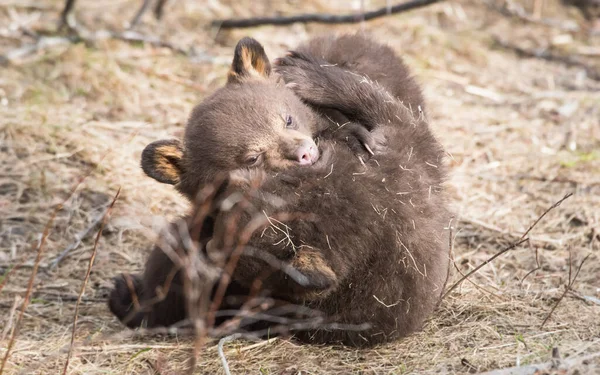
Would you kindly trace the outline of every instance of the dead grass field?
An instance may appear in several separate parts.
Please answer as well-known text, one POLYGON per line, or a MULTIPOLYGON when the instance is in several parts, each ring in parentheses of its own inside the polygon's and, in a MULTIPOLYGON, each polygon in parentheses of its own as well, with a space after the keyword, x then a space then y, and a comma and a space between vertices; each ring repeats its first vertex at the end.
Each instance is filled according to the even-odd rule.
MULTIPOLYGON (((402 341, 368 350, 300 345, 279 339, 260 344, 241 340, 227 344, 225 351, 233 374, 344 374, 471 373, 550 361, 552 348, 558 348, 563 358, 593 358, 569 369, 568 373, 600 373, 600 335, 600 39, 565 27, 582 22, 581 14, 548 0, 541 16, 558 22, 561 27, 528 22, 496 12, 487 5, 504 1, 457 0, 373 21, 362 26, 401 53, 425 88, 433 128, 452 157, 452 202, 456 212, 453 280, 518 239, 540 214, 567 193, 575 194, 551 212, 532 230, 530 242, 505 254, 472 276, 448 296, 422 332, 402 341), (542 323, 563 292, 569 276, 569 253, 575 270, 589 254, 574 284, 543 327, 542 323), (519 56, 496 40, 531 51, 544 51, 564 59, 555 61, 519 56)), ((109 39, 93 44, 58 44, 0 66, 0 279, 5 284, 0 293, 0 357, 4 357, 23 303, 42 234, 58 203, 65 203, 51 225, 30 299, 5 369, 5 374, 56 374, 62 371, 69 347, 75 304, 87 269, 98 227, 93 225, 121 186, 121 193, 99 243, 95 262, 82 302, 69 374, 179 374, 191 349, 191 338, 167 336, 135 337, 111 316, 105 303, 112 276, 141 269, 154 231, 163 221, 183 213, 187 204, 168 186, 159 184, 144 175, 139 166, 140 152, 151 141, 180 134, 193 105, 223 83, 236 41, 247 34, 263 42, 271 59, 310 36, 328 30, 355 30, 362 25, 327 26, 314 24, 283 27, 268 26, 217 33, 208 26, 216 18, 316 12, 351 13, 351 6, 342 2, 204 1, 181 0, 168 2, 165 19, 158 24, 148 12, 138 31, 161 38, 185 49, 195 46, 193 58, 164 48, 109 39), (54 262, 63 251, 77 242, 82 233, 87 235, 59 262, 54 262)), ((43 2, 0 0, 0 55, 35 41, 22 30, 54 31, 62 1, 43 2)), ((113 0, 105 2, 79 1, 77 17, 90 30, 121 30, 141 3, 133 0, 113 0)), ((210 342, 199 358, 196 373, 223 374, 215 343, 210 342)), ((514 1, 531 13, 533 0, 514 1)), ((366 2, 370 10, 384 6, 385 2, 366 2)))

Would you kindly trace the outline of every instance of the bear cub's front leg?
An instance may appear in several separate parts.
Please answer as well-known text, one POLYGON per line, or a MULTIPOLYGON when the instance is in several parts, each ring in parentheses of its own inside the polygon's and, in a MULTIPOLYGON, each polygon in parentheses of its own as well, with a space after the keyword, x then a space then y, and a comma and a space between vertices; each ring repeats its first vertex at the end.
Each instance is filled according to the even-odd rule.
POLYGON ((358 156, 369 157, 384 148, 384 138, 379 134, 373 132, 378 121, 370 116, 371 111, 376 111, 377 101, 380 95, 371 95, 374 88, 370 86, 364 87, 358 83, 367 78, 345 70, 313 56, 296 52, 290 52, 286 57, 275 60, 276 70, 282 75, 287 87, 291 88, 301 99, 317 108, 329 123, 321 135, 325 138, 345 141, 352 151, 358 156))

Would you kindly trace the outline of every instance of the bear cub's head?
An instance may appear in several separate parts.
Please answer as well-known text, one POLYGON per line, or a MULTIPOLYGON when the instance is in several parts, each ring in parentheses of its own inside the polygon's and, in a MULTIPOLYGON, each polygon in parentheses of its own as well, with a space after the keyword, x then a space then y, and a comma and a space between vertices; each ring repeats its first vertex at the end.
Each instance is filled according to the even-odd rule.
POLYGON ((194 108, 186 126, 183 142, 173 139, 156 141, 148 145, 142 153, 142 167, 145 173, 160 182, 174 185, 183 194, 192 200, 203 184, 212 183, 219 174, 247 168, 257 168, 270 171, 278 171, 294 166, 310 166, 319 159, 319 151, 314 139, 319 129, 319 116, 293 93, 276 74, 271 74, 271 65, 261 44, 247 36, 238 42, 226 85, 215 92, 194 108))

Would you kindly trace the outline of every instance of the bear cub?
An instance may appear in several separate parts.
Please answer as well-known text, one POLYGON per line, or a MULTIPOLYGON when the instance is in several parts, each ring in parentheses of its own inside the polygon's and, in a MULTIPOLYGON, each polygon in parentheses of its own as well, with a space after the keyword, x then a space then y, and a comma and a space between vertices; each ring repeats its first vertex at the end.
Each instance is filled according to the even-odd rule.
MULTIPOLYGON (((286 233, 274 230, 253 233, 231 275, 232 281, 225 295, 243 295, 257 286, 279 300, 322 312, 328 325, 315 326, 296 333, 301 341, 320 343, 338 342, 356 346, 371 345, 402 337, 420 328, 439 302, 448 274, 448 243, 443 234, 450 220, 445 189, 444 151, 431 132, 425 117, 422 93, 400 58, 390 49, 361 34, 314 38, 276 62, 275 75, 261 45, 247 37, 238 43, 226 86, 195 108, 187 125, 183 144, 176 140, 159 141, 149 145, 141 156, 144 172, 161 182, 172 184, 191 200, 225 171, 230 178, 219 192, 219 203, 204 221, 199 235, 202 253, 214 253, 229 257, 239 245, 231 235, 231 222, 244 229, 258 214, 270 218, 296 212, 312 216, 317 220, 288 217, 286 233), (358 330, 343 328, 368 322, 369 329, 358 330), (277 265, 256 254, 264 252, 281 263, 277 265)), ((157 245, 150 255, 144 274, 118 280, 108 303, 114 314, 130 326, 167 326, 181 321, 187 317, 180 279, 173 275, 174 264, 157 245), (132 289, 141 301, 156 299, 156 289, 171 279, 169 292, 147 311, 132 310, 132 289)), ((203 207, 196 204, 190 218, 203 207)), ((232 308, 225 301, 222 309, 232 308)))

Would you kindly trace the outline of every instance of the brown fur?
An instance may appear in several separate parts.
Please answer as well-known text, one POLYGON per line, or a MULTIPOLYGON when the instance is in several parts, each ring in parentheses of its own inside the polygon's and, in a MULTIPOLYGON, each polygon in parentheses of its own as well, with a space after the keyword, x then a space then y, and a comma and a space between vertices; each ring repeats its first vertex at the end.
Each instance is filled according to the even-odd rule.
MULTIPOLYGON (((244 253, 234 273, 229 295, 242 295, 252 289, 256 279, 262 279, 262 290, 291 303, 301 304, 321 311, 333 322, 349 324, 371 323, 367 331, 313 329, 297 334, 301 340, 309 342, 341 342, 352 345, 369 345, 401 337, 419 329, 438 303, 447 277, 448 251, 444 230, 450 218, 442 185, 444 179, 443 150, 431 134, 423 113, 423 99, 419 88, 400 59, 389 49, 361 35, 315 38, 287 57, 277 60, 277 69, 286 83, 285 88, 267 76, 270 65, 256 63, 265 52, 260 47, 247 52, 248 42, 238 44, 227 86, 208 98, 195 109, 187 126, 182 157, 173 163, 180 178, 163 178, 156 166, 146 162, 144 170, 157 180, 175 184, 179 191, 192 199, 204 184, 211 182, 220 171, 236 171, 237 181, 219 196, 227 198, 240 192, 250 199, 250 212, 241 202, 209 219, 202 227, 202 246, 211 236, 210 252, 231 254, 233 244, 227 226, 240 211, 240 229, 252 219, 251 212, 263 212, 270 216, 285 212, 313 213, 317 220, 293 220, 288 222, 291 247, 277 231, 256 232, 248 246, 271 255, 301 274, 302 278, 294 278, 284 269, 270 265, 249 251, 244 253), (310 167, 298 167, 286 157, 285 146, 307 138, 320 137, 321 158, 310 167), (258 190, 243 185, 244 175, 249 182, 257 169, 246 168, 237 157, 255 149, 265 152, 259 170, 268 172, 261 177, 258 190), (277 112, 281 107, 300 120, 296 133, 278 125, 277 112), (354 154, 365 156, 363 141, 376 153, 362 165, 354 154), (248 72, 248 60, 261 77, 248 72)), ((138 326, 144 318, 148 326, 170 325, 182 319, 182 294, 176 276, 166 301, 147 312, 136 315, 127 325, 138 326)), ((136 276, 136 289, 144 301, 153 298, 155 287, 163 284, 173 266, 160 248, 154 248, 143 276, 136 276)), ((122 321, 130 310, 132 299, 125 282, 120 280, 110 298, 111 309, 122 321)), ((150 145, 149 155, 160 153, 161 148, 150 145)))

